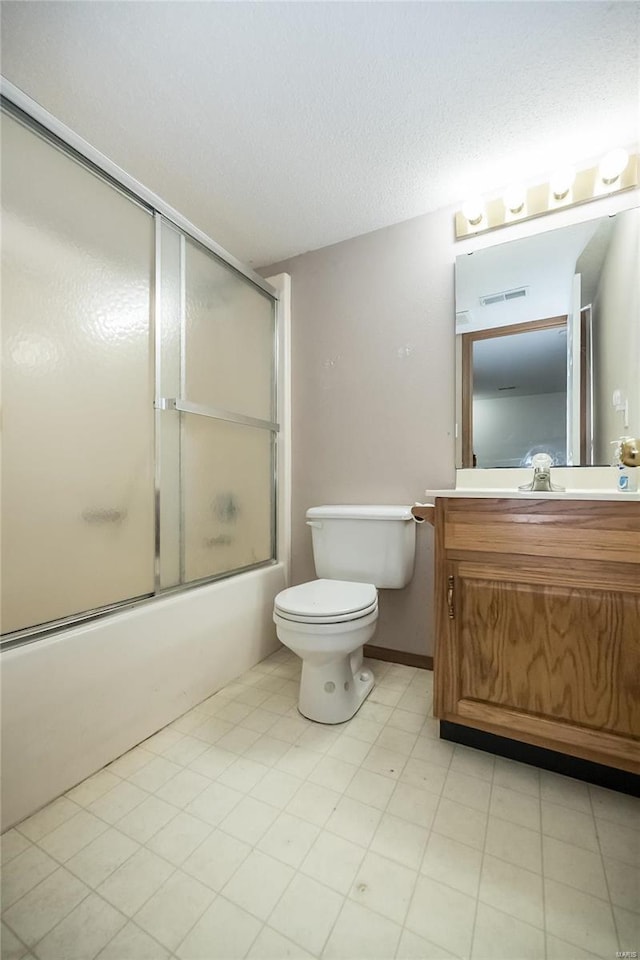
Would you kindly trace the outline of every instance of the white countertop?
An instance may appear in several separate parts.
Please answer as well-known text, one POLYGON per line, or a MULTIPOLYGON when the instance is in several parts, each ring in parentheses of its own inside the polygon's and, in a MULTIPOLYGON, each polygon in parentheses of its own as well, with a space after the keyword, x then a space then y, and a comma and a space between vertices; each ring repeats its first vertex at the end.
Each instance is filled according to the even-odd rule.
POLYGON ((640 492, 628 493, 623 493, 613 490, 609 491, 584 489, 580 490, 567 490, 563 492, 529 491, 521 491, 511 488, 489 488, 477 489, 464 488, 432 490, 425 490, 425 497, 430 500, 439 497, 470 498, 494 498, 527 499, 572 500, 625 501, 640 502, 640 492))
POLYGON ((534 472, 529 468, 482 469, 460 469, 456 471, 456 487, 451 489, 429 489, 424 492, 428 500, 440 497, 473 498, 503 498, 526 499, 627 501, 640 502, 640 492, 621 492, 616 489, 616 468, 606 467, 552 467, 551 481, 566 488, 564 492, 519 491, 518 487, 531 481, 534 472))

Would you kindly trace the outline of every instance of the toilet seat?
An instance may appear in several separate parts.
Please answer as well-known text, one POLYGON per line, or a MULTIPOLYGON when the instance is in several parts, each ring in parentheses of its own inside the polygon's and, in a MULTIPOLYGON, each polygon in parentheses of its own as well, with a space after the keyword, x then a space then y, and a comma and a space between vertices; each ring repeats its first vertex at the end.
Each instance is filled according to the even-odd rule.
POLYGON ((336 623, 352 621, 366 616, 377 609, 377 591, 374 585, 366 583, 320 579, 286 589, 276 596, 274 604, 274 614, 286 620, 302 623, 336 623))
POLYGON ((288 613, 284 613, 277 608, 274 608, 274 618, 294 623, 319 625, 326 624, 335 624, 346 623, 364 618, 371 613, 377 613, 378 608, 377 601, 362 610, 348 615, 343 615, 308 617, 288 613))

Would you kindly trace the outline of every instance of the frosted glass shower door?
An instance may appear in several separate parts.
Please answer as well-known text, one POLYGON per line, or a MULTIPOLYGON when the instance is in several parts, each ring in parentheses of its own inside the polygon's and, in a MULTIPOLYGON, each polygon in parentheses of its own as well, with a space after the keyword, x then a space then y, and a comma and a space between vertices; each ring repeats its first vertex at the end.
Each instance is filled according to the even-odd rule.
POLYGON ((182 413, 181 472, 183 531, 182 578, 187 582, 230 572, 272 559, 275 554, 274 468, 275 458, 275 316, 274 301, 242 276, 188 239, 184 251, 185 287, 185 319, 183 353, 183 397, 201 412, 182 413))
POLYGON ((5 633, 67 617, 154 592, 153 404, 150 328, 150 295, 153 264, 153 220, 148 211, 13 117, 2 114, 3 423, 2 526, 2 629, 5 633))
POLYGON ((185 395, 191 402, 225 409, 234 413, 268 421, 273 420, 275 399, 274 378, 274 301, 225 264, 191 241, 187 241, 185 253, 186 285, 186 324, 184 354, 185 395))
POLYGON ((183 422, 184 569, 185 582, 222 574, 269 560, 272 556, 272 442, 270 432, 230 422, 185 414, 183 422))

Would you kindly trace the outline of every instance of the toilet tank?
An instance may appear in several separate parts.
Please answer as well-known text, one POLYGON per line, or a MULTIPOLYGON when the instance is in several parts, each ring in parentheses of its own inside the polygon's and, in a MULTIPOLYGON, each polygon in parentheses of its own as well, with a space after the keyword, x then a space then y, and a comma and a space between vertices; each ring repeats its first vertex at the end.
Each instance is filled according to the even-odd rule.
POLYGON ((342 580, 370 583, 380 588, 402 588, 412 579, 415 553, 415 524, 409 506, 334 505, 309 508, 306 514, 307 523, 311 527, 315 568, 318 578, 342 580))

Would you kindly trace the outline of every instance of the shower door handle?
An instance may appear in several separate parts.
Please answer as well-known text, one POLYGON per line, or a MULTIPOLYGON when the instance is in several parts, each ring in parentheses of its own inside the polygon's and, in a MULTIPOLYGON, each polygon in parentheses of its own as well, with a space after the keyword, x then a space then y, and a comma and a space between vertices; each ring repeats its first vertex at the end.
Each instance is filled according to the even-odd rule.
POLYGON ((163 411, 172 411, 206 417, 219 420, 224 420, 243 425, 279 432, 281 425, 277 422, 243 415, 218 407, 193 403, 180 398, 160 398, 154 402, 155 409, 163 411))

